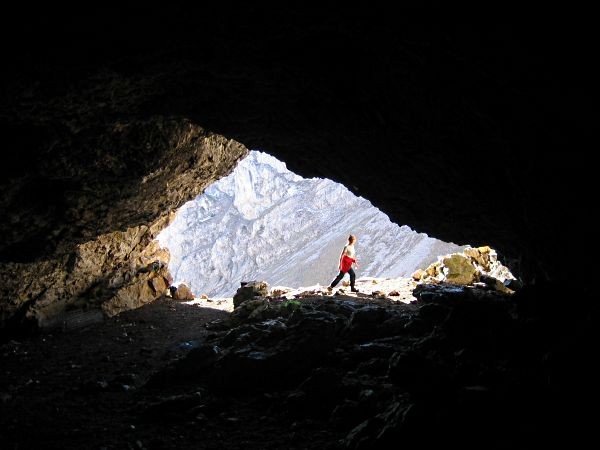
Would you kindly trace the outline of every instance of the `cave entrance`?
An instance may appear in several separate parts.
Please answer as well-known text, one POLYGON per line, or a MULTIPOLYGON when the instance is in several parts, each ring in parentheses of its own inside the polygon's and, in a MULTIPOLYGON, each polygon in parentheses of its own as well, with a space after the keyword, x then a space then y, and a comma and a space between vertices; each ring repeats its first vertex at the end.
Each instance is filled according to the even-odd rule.
POLYGON ((216 298, 232 297, 242 281, 263 280, 271 286, 303 287, 328 285, 336 275, 340 253, 350 232, 358 237, 356 248, 360 268, 357 272, 358 279, 408 277, 415 269, 426 267, 440 255, 460 251, 462 247, 435 239, 391 222, 389 217, 364 198, 355 195, 342 185, 331 180, 318 178, 306 179, 288 170, 286 164, 261 151, 251 151, 230 174, 212 185, 201 195, 181 207, 171 225, 161 232, 158 238, 160 245, 169 249, 171 256, 169 266, 176 287, 182 282, 190 288, 195 297, 216 298))

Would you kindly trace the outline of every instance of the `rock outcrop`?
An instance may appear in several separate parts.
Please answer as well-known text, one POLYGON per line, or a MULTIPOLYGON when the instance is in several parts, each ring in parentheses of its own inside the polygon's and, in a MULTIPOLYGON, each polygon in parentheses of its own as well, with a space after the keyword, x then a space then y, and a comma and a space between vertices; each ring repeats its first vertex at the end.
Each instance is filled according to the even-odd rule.
POLYGON ((455 253, 438 257, 438 261, 432 264, 425 269, 419 269, 412 274, 413 280, 428 283, 438 283, 445 282, 460 285, 472 285, 477 282, 481 282, 498 291, 506 292, 514 290, 518 284, 515 278, 508 268, 500 263, 496 251, 487 246, 475 248, 468 247, 461 253, 455 253), (509 289, 506 285, 510 285, 514 289, 509 289))
MULTIPOLYGON (((36 142, 39 153, 54 145, 53 157, 37 161, 27 174, 13 174, 12 179, 4 180, 2 206, 9 211, 0 227, 6 238, 0 244, 0 328, 10 319, 21 324, 23 320, 43 327, 55 325, 66 311, 76 308, 99 308, 109 316, 144 304, 164 294, 172 281, 167 268, 169 252, 158 247, 155 237, 173 219, 175 210, 233 168, 237 160, 246 154, 246 148, 237 142, 209 133, 185 119, 156 117, 144 120, 110 121, 102 117, 103 125, 94 124, 94 130, 80 117, 67 129, 62 129, 59 135, 36 142), (67 179, 70 186, 63 191, 53 191, 48 187, 67 179), (26 191, 37 201, 34 205, 21 201, 26 191), (145 270, 154 261, 160 262, 158 270, 145 270)), ((53 122, 42 125, 51 136, 66 118, 56 112, 53 122)), ((59 100, 73 110, 84 107, 82 100, 67 97, 59 100)), ((92 110, 87 113, 92 116, 100 113, 92 110)))

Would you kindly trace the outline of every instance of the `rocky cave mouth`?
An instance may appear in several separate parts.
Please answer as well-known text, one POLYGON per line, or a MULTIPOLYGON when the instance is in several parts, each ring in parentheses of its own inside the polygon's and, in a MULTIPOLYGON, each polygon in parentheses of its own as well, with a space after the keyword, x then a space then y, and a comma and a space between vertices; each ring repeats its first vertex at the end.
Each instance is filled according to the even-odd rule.
POLYGON ((350 233, 358 236, 357 248, 360 264, 358 280, 409 278, 416 271, 432 265, 440 256, 461 252, 470 246, 445 242, 414 231, 406 225, 399 226, 366 199, 355 195, 342 184, 324 178, 304 178, 288 170, 285 163, 266 153, 254 150, 241 160, 230 174, 212 184, 201 194, 181 207, 172 222, 157 237, 160 247, 168 249, 170 256, 168 268, 173 278, 173 290, 182 285, 196 298, 232 298, 241 283, 261 279, 274 289, 318 289, 328 285, 337 273, 339 253, 350 233))
MULTIPOLYGON (((0 128, 5 148, 0 210, 0 448, 300 449, 497 448, 585 447, 595 440, 595 367, 599 314, 588 269, 596 265, 594 242, 573 243, 595 234, 585 214, 594 203, 595 168, 585 156, 594 129, 593 24, 564 8, 538 10, 502 18, 497 11, 476 21, 437 20, 433 9, 416 18, 415 8, 349 7, 322 4, 316 9, 287 5, 279 10, 250 3, 232 8, 222 2, 109 7, 100 3, 89 15, 84 8, 24 8, 13 3, 5 12, 0 128), (231 294, 247 277, 296 286, 329 283, 349 230, 358 235, 358 258, 388 252, 389 238, 354 226, 302 229, 314 216, 294 211, 280 229, 310 240, 283 244, 309 264, 300 274, 318 273, 316 280, 278 280, 276 273, 244 270, 279 249, 260 226, 265 214, 249 220, 253 209, 239 209, 236 224, 204 252, 224 253, 233 241, 238 253, 254 252, 249 263, 216 267, 214 294, 175 270, 176 247, 171 247, 171 263, 156 238, 183 205, 214 185, 248 154, 248 148, 266 150, 304 177, 330 178, 368 199, 394 221, 448 242, 476 245, 435 267, 419 264, 433 282, 412 282, 415 301, 404 303, 387 291, 387 297, 315 292, 287 301, 267 295, 242 301, 231 313, 203 304, 189 305, 167 296, 174 282, 190 282, 196 295, 231 294), (437 282, 453 269, 491 262, 493 248, 524 284, 510 295, 493 275, 468 285, 437 282), (332 249, 311 263, 310 245, 334 230, 332 249), (221 278, 231 280, 231 288, 216 285, 221 278)), ((338 198, 320 208, 335 215, 346 205, 338 198)), ((282 255, 273 265, 286 273, 293 257, 282 255)), ((357 276, 372 275, 363 260, 357 276)))

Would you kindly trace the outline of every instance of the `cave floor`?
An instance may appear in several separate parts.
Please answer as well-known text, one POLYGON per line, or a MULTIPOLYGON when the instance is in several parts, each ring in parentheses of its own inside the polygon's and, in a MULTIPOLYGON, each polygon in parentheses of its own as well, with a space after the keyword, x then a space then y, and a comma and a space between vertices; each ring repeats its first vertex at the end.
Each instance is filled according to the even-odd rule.
POLYGON ((294 441, 301 448, 313 447, 307 442, 314 441, 317 448, 321 434, 304 429, 305 437, 295 430, 295 422, 264 416, 253 397, 224 398, 219 412, 208 419, 202 414, 172 421, 166 414, 147 421, 138 420, 139 409, 156 399, 178 394, 178 387, 149 392, 140 388, 150 375, 195 347, 197 341, 209 334, 204 325, 216 319, 225 317, 229 313, 219 310, 186 305, 164 298, 143 307, 79 330, 43 334, 4 343, 1 347, 0 398, 0 447, 5 449, 40 448, 134 448, 295 448, 294 441))
POLYGON ((431 285, 414 290, 419 301, 408 303, 382 298, 339 295, 300 297, 297 302, 257 299, 244 302, 233 312, 176 302, 168 297, 85 328, 37 334, 0 342, 0 448, 5 449, 282 449, 397 448, 398 441, 427 448, 459 444, 464 448, 536 448, 560 440, 570 445, 584 440, 591 421, 581 405, 595 383, 590 367, 596 315, 577 315, 567 322, 553 309, 546 309, 557 290, 525 289, 515 297, 471 288, 431 285))

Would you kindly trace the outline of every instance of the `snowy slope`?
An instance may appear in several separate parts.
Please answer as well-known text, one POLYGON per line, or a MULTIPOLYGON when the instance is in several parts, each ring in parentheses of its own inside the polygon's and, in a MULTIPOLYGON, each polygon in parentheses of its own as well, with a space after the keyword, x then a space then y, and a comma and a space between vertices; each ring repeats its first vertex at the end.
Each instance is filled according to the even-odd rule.
POLYGON ((196 295, 205 294, 211 297, 233 296, 241 281, 256 279, 265 280, 272 286, 279 285, 295 287, 330 283, 336 274, 339 256, 349 234, 355 234, 358 239, 355 246, 360 267, 356 276, 385 277, 409 276, 416 268, 425 267, 439 255, 459 251, 462 247, 437 240, 393 223, 367 200, 356 196, 342 185, 327 179, 305 179, 287 170, 285 164, 264 153, 252 151, 230 175, 213 184, 201 195, 181 208, 172 224, 157 237, 162 247, 166 246, 171 252, 170 270, 177 284, 185 281, 196 295))

